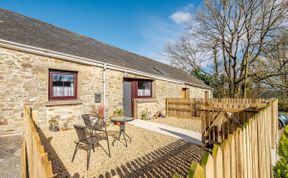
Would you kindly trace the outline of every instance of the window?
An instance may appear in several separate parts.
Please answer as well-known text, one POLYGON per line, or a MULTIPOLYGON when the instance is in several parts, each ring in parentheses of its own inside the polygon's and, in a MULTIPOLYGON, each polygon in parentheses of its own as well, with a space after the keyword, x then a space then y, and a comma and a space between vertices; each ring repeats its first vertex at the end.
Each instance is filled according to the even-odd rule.
POLYGON ((140 97, 152 97, 152 81, 146 80, 138 80, 137 96, 140 97))
POLYGON ((59 71, 50 70, 49 73, 49 98, 50 100, 57 99, 76 99, 77 97, 77 72, 59 71))

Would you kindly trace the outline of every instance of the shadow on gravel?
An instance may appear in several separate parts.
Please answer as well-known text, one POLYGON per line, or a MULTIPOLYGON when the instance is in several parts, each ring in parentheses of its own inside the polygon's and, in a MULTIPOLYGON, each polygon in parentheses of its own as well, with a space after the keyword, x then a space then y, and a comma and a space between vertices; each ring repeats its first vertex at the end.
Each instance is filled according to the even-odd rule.
POLYGON ((141 157, 137 158, 130 162, 128 162, 114 169, 112 169, 104 175, 100 175, 99 178, 109 178, 115 175, 119 175, 121 177, 125 178, 148 177, 161 177, 165 178, 168 177, 172 177, 175 173, 181 176, 186 177, 187 173, 192 161, 200 162, 202 158, 204 152, 204 148, 198 145, 185 142, 181 140, 178 140, 166 146, 160 148, 141 157))
POLYGON ((80 177, 78 173, 76 173, 72 176, 70 175, 60 158, 51 144, 50 142, 54 138, 52 137, 47 138, 44 133, 43 133, 41 129, 37 128, 37 130, 38 132, 43 145, 44 145, 45 150, 48 154, 48 157, 50 161, 51 159, 53 172, 55 175, 56 173, 58 178, 78 178, 80 177))

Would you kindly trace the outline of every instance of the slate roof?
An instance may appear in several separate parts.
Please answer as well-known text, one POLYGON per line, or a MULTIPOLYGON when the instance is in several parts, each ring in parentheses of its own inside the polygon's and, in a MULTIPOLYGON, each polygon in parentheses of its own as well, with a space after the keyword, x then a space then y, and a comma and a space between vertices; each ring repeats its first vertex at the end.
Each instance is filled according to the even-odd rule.
POLYGON ((0 39, 41 48, 77 56, 120 66, 144 72, 180 80, 190 83, 200 85, 204 87, 208 87, 203 81, 199 80, 185 72, 181 70, 166 64, 123 50, 88 37, 75 33, 69 31, 41 21, 28 17, 0 8, 0 39))

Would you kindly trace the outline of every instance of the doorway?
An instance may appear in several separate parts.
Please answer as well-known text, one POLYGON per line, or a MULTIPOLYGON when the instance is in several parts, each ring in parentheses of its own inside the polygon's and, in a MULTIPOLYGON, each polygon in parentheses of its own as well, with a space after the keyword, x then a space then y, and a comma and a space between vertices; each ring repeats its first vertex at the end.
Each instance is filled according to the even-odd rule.
POLYGON ((146 79, 131 79, 127 78, 129 79, 124 79, 123 86, 123 103, 124 115, 128 117, 134 117, 135 112, 137 112, 137 108, 134 108, 134 103, 135 99, 139 98, 152 98, 152 80, 146 79))
POLYGON ((181 98, 188 99, 189 97, 189 89, 187 88, 182 88, 181 93, 181 98))
POLYGON ((131 117, 133 113, 132 112, 132 103, 133 105, 132 98, 133 100, 132 95, 132 81, 130 80, 124 80, 123 89, 123 102, 124 116, 131 117))
POLYGON ((210 97, 209 96, 209 92, 207 91, 205 91, 205 96, 204 97, 205 99, 209 99, 210 97))

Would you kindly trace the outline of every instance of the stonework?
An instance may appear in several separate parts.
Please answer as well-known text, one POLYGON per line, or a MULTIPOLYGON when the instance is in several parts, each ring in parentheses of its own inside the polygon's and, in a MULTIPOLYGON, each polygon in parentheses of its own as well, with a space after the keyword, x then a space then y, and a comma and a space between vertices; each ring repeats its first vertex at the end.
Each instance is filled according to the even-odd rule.
MULTIPOLYGON (((98 106, 102 103, 95 103, 94 100, 95 93, 101 93, 102 97, 101 101, 103 102, 103 67, 100 67, 72 62, 59 59, 46 57, 27 53, 3 48, 0 49, 0 118, 8 119, 8 125, 18 127, 22 125, 23 105, 27 104, 31 105, 33 109, 39 111, 39 121, 42 126, 47 126, 47 121, 53 117, 59 118, 61 124, 68 122, 72 123, 79 121, 81 114, 90 112, 92 106, 98 106), (49 69, 71 71, 78 71, 77 100, 64 102, 49 101, 48 96, 48 75, 49 69)), ((168 97, 180 97, 180 92, 183 87, 189 88, 190 96, 199 98, 203 97, 206 90, 185 85, 161 80, 154 79, 153 86, 154 94, 153 99, 143 102, 137 101, 135 105, 138 117, 144 109, 148 109, 152 114, 165 109, 165 99, 168 97)), ((111 115, 115 109, 123 107, 123 78, 127 77, 132 78, 145 78, 145 77, 133 74, 125 73, 116 70, 106 69, 106 109, 108 115, 111 115)))

